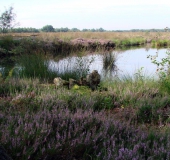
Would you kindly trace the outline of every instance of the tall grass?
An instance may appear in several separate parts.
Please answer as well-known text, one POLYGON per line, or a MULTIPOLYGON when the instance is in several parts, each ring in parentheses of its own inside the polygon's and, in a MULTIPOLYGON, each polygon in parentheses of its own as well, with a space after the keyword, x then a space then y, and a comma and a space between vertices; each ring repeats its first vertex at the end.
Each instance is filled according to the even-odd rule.
POLYGON ((94 60, 93 56, 92 58, 84 57, 80 55, 81 56, 72 57, 68 57, 62 60, 62 62, 61 64, 59 60, 58 63, 57 62, 53 62, 52 64, 56 64, 58 65, 56 67, 51 66, 52 70, 55 71, 53 70, 57 71, 58 76, 66 80, 69 80, 69 78, 72 78, 77 80, 81 78, 82 77, 86 77, 87 74, 89 74, 90 68, 90 66, 94 60))
MULTIPOLYGON (((38 33, 37 32, 38 38, 42 39, 46 41, 47 39, 52 41, 57 39, 57 38, 61 39, 65 39, 69 40, 79 38, 98 39, 106 39, 115 40, 132 39, 151 39, 153 40, 158 38, 161 39, 169 39, 170 32, 158 32, 160 33, 154 32, 148 32, 150 33, 142 32, 59 32, 61 33, 57 32, 59 33, 38 33)), ((31 35, 30 33, 15 33, 14 36, 15 37, 19 36, 17 37, 25 36, 27 37, 31 35)))
POLYGON ((89 70, 90 66, 93 61, 93 57, 92 59, 82 57, 82 56, 74 58, 74 62, 69 61, 70 58, 66 58, 63 62, 62 64, 58 62, 59 63, 50 60, 46 55, 42 54, 23 54, 25 55, 21 55, 20 58, 17 58, 17 62, 15 66, 11 69, 6 77, 8 78, 14 76, 14 77, 27 78, 38 78, 42 81, 54 82, 53 81, 53 79, 56 77, 61 77, 62 79, 69 80, 69 78, 72 78, 77 80, 81 78, 82 77, 86 77, 86 76, 89 72, 89 70))
POLYGON ((14 76, 18 76, 22 78, 22 77, 29 78, 38 78, 42 80, 50 80, 54 79, 57 75, 57 74, 49 69, 49 63, 48 58, 44 57, 46 56, 42 54, 32 54, 28 55, 27 54, 20 56, 20 58, 18 60, 18 65, 16 65, 16 71, 14 72, 14 76))
POLYGON ((95 51, 106 50, 110 49, 116 46, 116 47, 120 47, 139 46, 146 44, 148 41, 152 43, 152 46, 161 47, 165 47, 169 45, 169 33, 160 33, 159 35, 156 33, 151 33, 147 34, 143 32, 136 32, 138 33, 130 32, 124 33, 116 32, 106 32, 102 33, 96 32, 94 33, 90 32, 90 33, 86 32, 82 33, 82 32, 70 32, 66 33, 38 33, 38 36, 34 37, 30 37, 26 34, 19 34, 17 39, 17 34, 12 36, 10 36, 0 37, 0 55, 19 55, 27 53, 27 54, 40 52, 46 54, 50 53, 54 55, 68 55, 72 52, 76 52, 80 50, 81 49, 91 51, 91 50, 95 51), (113 42, 112 45, 108 44, 107 46, 100 46, 100 44, 96 44, 94 40, 93 45, 87 44, 80 45, 80 44, 76 45, 70 42, 75 38, 93 39, 97 41, 105 40, 103 39, 109 40, 113 42))
POLYGON ((156 39, 158 40, 153 40, 152 43, 152 47, 156 47, 154 48, 159 47, 169 47, 170 45, 170 40, 168 39, 156 39))
POLYGON ((114 70, 116 66, 116 63, 115 65, 117 58, 117 53, 113 52, 108 52, 110 53, 104 53, 103 56, 103 68, 106 70, 114 70))

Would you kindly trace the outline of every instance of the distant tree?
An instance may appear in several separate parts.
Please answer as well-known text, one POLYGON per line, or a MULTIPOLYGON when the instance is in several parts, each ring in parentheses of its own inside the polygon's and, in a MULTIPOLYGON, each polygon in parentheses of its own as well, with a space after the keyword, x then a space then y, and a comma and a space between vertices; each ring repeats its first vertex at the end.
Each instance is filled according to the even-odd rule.
POLYGON ((52 25, 48 25, 44 26, 41 30, 41 31, 46 32, 55 32, 55 30, 52 25))
POLYGON ((102 28, 97 29, 98 32, 102 32, 106 31, 102 28))
POLYGON ((11 31, 14 33, 37 33, 40 31, 38 29, 34 28, 13 28, 11 31))
POLYGON ((82 29, 82 32, 88 32, 90 30, 88 29, 82 29))
POLYGON ((9 31, 10 28, 11 30, 14 26, 19 25, 19 24, 15 22, 16 15, 13 11, 13 7, 9 7, 11 8, 7 9, 1 14, 0 19, 0 24, 1 32, 5 33, 9 31))
POLYGON ((95 32, 96 30, 94 28, 89 30, 92 32, 95 32))
POLYGON ((68 32, 69 30, 67 27, 65 28, 56 28, 55 31, 58 32, 68 32))
POLYGON ((74 32, 79 32, 80 30, 76 28, 72 28, 71 31, 74 32))

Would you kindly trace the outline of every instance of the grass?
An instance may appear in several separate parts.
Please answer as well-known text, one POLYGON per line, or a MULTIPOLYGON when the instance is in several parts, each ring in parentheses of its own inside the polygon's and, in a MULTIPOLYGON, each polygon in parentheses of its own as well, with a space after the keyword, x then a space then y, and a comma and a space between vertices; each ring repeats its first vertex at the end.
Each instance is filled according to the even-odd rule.
POLYGON ((146 44, 148 40, 152 40, 151 42, 151 46, 154 47, 168 47, 170 43, 169 36, 169 32, 165 33, 163 32, 158 34, 153 32, 154 33, 136 32, 138 33, 130 32, 125 33, 115 32, 106 32, 102 33, 98 32, 90 33, 92 32, 69 32, 67 33, 38 33, 36 37, 32 36, 29 34, 24 33, 20 34, 0 36, 0 56, 2 57, 7 56, 14 55, 33 54, 42 53, 47 54, 45 55, 51 54, 54 56, 58 56, 62 57, 67 56, 73 53, 85 52, 106 51, 112 49, 115 47, 123 49, 127 47, 129 47, 142 46, 146 44), (103 45, 103 46, 97 43, 93 43, 88 45, 86 41, 84 46, 80 44, 76 45, 71 43, 71 39, 72 40, 77 38, 92 39, 97 41, 98 40, 104 42, 104 40, 109 40, 113 42, 111 46, 109 45, 111 44, 103 45))
MULTIPOLYGON (((70 159, 85 160, 92 159, 96 160, 111 159, 115 159, 120 160, 125 159, 170 159, 170 138, 169 133, 170 111, 169 106, 170 102, 169 93, 169 78, 158 80, 142 75, 142 70, 139 70, 134 77, 126 75, 120 78, 110 79, 101 82, 99 89, 93 92, 88 87, 75 87, 69 90, 64 87, 56 89, 52 81, 54 77, 59 76, 64 79, 80 77, 87 74, 91 60, 83 61, 81 56, 76 60, 73 66, 68 64, 62 69, 58 67, 54 70, 49 68, 49 61, 46 54, 37 54, 43 45, 29 39, 24 39, 22 44, 19 49, 20 59, 10 67, 9 71, 4 71, 0 78, 0 144, 6 149, 8 154, 15 160, 36 159, 43 159, 52 160, 59 159, 63 160, 70 159), (107 92, 101 89, 107 87, 107 92), (25 50, 27 54, 23 54, 25 50)), ((136 36, 128 38, 130 33, 124 35, 124 40, 120 38, 120 33, 114 33, 114 40, 119 35, 118 42, 123 42, 123 45, 135 44, 144 42, 139 37, 139 33, 132 33, 136 36)), ((58 36, 69 41, 73 38, 80 36, 82 33, 59 33, 54 36, 54 34, 43 35, 45 40, 58 36)), ((102 62, 105 64, 105 68, 112 67, 116 59, 115 55, 109 54, 105 54, 102 62)), ((99 36, 107 38, 112 35, 105 33, 96 33, 92 34, 84 33, 84 36, 96 38, 99 36)), ((140 33, 146 38, 149 34, 140 33)), ((156 35, 149 32, 151 37, 156 35)), ((164 36, 163 32, 160 36, 164 36)))
MULTIPOLYGON (((131 38, 131 39, 135 38, 140 39, 140 38, 149 39, 169 39, 169 32, 158 32, 160 33, 154 32, 148 32, 150 33, 142 32, 63 32, 59 33, 60 32, 56 33, 36 33, 36 36, 37 34, 39 38, 46 41, 46 40, 50 40, 52 41, 57 39, 58 38, 63 40, 65 39, 69 40, 79 38, 97 39, 108 39, 112 40, 116 39, 121 40, 131 38)), ((33 34, 27 33, 16 33, 12 35, 14 36, 12 37, 28 37, 32 35, 33 34)))
POLYGON ((169 48, 170 44, 170 40, 168 39, 160 39, 156 40, 153 40, 152 45, 152 46, 156 48, 159 47, 167 47, 168 46, 169 48))
POLYGON ((116 52, 114 53, 110 52, 112 53, 104 53, 103 56, 103 67, 105 70, 109 70, 113 71, 115 68, 115 63, 117 59, 116 55, 117 57, 117 53, 116 52))
POLYGON ((66 61, 65 61, 61 64, 58 62, 57 66, 55 66, 54 62, 49 59, 46 55, 42 54, 25 54, 23 55, 22 55, 18 58, 16 58, 16 65, 15 63, 8 72, 8 74, 5 74, 6 72, 2 70, 2 76, 7 79, 11 77, 28 78, 38 78, 42 81, 53 82, 53 79, 57 77, 61 77, 62 79, 69 80, 69 78, 72 78, 78 80, 82 77, 85 77, 89 72, 89 68, 92 62, 93 62, 93 57, 92 59, 86 58, 81 57, 83 56, 75 57, 74 62, 69 61, 69 58, 66 58, 66 61))
POLYGON ((46 84, 42 85, 40 79, 11 78, 6 80, 2 80, 0 84, 0 141, 12 158, 14 159, 68 159, 68 154, 71 159, 101 159, 131 159, 135 158, 140 159, 147 159, 151 158, 158 159, 168 159, 169 155, 169 136, 168 132, 169 116, 169 102, 170 104, 169 94, 159 89, 159 81, 149 78, 138 76, 134 78, 126 76, 124 79, 116 79, 113 81, 102 81, 101 86, 108 88, 108 91, 97 91, 93 92, 88 89, 82 88, 70 90, 63 88, 56 89, 52 84, 46 84), (148 128, 152 128, 151 132, 148 128), (162 127, 160 131, 159 127, 162 127))

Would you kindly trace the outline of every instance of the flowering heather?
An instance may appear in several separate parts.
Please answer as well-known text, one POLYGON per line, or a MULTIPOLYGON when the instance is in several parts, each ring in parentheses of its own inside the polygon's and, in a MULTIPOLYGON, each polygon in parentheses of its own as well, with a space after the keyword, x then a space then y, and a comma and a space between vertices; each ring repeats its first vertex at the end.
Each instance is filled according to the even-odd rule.
POLYGON ((24 114, 12 113, 12 109, 5 113, 1 112, 0 115, 0 138, 1 143, 6 149, 13 159, 78 159, 89 159, 89 156, 95 159, 115 159, 119 160, 126 159, 169 159, 170 153, 170 144, 169 137, 159 135, 151 133, 147 133, 139 129, 136 129, 132 127, 127 127, 123 124, 114 120, 114 118, 108 116, 104 116, 104 111, 99 112, 95 112, 89 109, 87 110, 78 109, 74 112, 71 112, 66 106, 61 103, 55 104, 51 110, 43 109, 35 113, 28 111, 24 114))
POLYGON ((141 87, 135 88, 132 84, 131 89, 129 84, 126 89, 125 87, 122 95, 117 94, 119 89, 125 84, 118 85, 112 89, 110 87, 108 91, 103 93, 99 92, 88 92, 88 95, 82 91, 77 93, 75 90, 70 90, 63 88, 55 89, 49 85, 41 85, 38 80, 10 79, 2 85, 0 88, 6 95, 0 97, 0 143, 7 151, 10 156, 15 160, 23 160, 27 159, 34 160, 38 159, 51 160, 71 160, 75 159, 80 160, 84 159, 109 160, 113 159, 118 160, 163 159, 170 159, 170 138, 168 134, 156 132, 150 132, 139 127, 121 122, 133 114, 137 124, 145 123, 149 122, 144 120, 149 117, 151 121, 158 119, 157 121, 165 122, 158 117, 163 118, 169 114, 162 109, 164 108, 168 108, 169 100, 168 96, 160 96, 154 88, 147 91, 141 87), (127 117, 120 121, 119 122, 116 116, 111 111, 117 108, 122 111, 122 115, 127 117), (126 109, 131 108, 127 105, 133 106, 134 113, 131 112, 124 115, 126 109), (4 91, 4 85, 8 89, 4 91), (147 94, 151 96, 150 99, 147 94))

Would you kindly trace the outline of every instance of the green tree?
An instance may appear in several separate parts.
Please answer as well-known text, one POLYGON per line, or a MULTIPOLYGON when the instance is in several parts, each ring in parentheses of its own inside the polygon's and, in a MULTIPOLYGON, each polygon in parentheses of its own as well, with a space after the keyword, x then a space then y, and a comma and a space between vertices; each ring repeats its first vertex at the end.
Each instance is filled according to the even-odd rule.
POLYGON ((89 30, 92 32, 95 32, 96 30, 94 28, 89 30))
POLYGON ((106 31, 102 28, 97 29, 98 32, 102 32, 106 31))
POLYGON ((90 30, 88 29, 82 29, 82 32, 88 32, 90 30))
POLYGON ((72 28, 71 31, 74 32, 79 32, 80 30, 76 28, 72 28))
POLYGON ((13 11, 13 7, 9 7, 11 8, 7 9, 1 14, 0 19, 0 24, 1 32, 5 33, 9 31, 9 29, 11 29, 15 26, 19 24, 15 22, 16 15, 13 11))
POLYGON ((44 26, 41 30, 41 31, 46 32, 55 32, 55 30, 52 25, 48 25, 44 26))
POLYGON ((58 32, 68 32, 69 30, 67 27, 65 28, 56 28, 55 31, 58 32))

